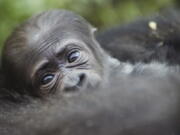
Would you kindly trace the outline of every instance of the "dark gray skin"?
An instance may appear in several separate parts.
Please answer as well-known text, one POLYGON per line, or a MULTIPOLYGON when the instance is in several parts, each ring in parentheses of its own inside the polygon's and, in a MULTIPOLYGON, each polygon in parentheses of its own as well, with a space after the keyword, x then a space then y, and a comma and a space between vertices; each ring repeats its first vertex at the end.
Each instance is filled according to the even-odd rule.
POLYGON ((55 10, 40 14, 31 18, 18 27, 12 34, 8 39, 5 44, 3 51, 2 60, 2 65, 3 71, 6 75, 9 88, 7 89, 15 89, 21 93, 29 93, 36 96, 41 96, 56 92, 56 91, 60 92, 75 91, 82 88, 91 87, 97 87, 101 82, 105 81, 106 75, 105 71, 110 67, 114 65, 112 58, 104 52, 94 38, 94 33, 95 29, 86 21, 81 17, 69 11, 59 10, 55 10))
POLYGON ((180 27, 180 11, 178 10, 171 10, 164 11, 156 15, 152 15, 151 17, 142 18, 128 24, 123 25, 114 27, 107 30, 103 32, 101 32, 97 35, 97 39, 98 41, 104 49, 108 51, 111 55, 117 58, 121 61, 127 62, 127 61, 131 63, 142 62, 148 63, 155 60, 156 61, 168 63, 168 64, 173 65, 180 64, 180 45, 179 47, 180 41, 180 30, 179 25, 180 27), (151 26, 152 22, 156 23, 156 29, 155 29, 151 26))

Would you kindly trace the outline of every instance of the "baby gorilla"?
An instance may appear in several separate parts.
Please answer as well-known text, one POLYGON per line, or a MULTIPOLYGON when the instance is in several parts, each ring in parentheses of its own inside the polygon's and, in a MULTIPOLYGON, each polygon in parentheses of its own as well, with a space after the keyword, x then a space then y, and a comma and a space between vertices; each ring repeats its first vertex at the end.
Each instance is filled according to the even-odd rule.
POLYGON ((138 63, 134 65, 127 63, 120 62, 109 55, 104 51, 96 41, 94 37, 94 33, 95 29, 85 20, 81 17, 69 11, 61 10, 55 10, 51 11, 45 12, 31 18, 23 24, 18 27, 9 38, 6 43, 3 51, 2 62, 2 67, 6 77, 7 89, 11 90, 11 89, 23 94, 26 93, 36 96, 44 96, 56 92, 67 93, 76 91, 82 89, 86 90, 90 88, 92 89, 101 86, 105 87, 111 79, 116 76, 131 75, 157 76, 161 77, 162 75, 167 74, 171 71, 174 72, 179 71, 179 67, 168 67, 164 64, 154 62, 147 64, 138 63))
POLYGON ((10 87, 9 89, 14 89, 22 93, 26 92, 37 96, 40 96, 55 92, 56 90, 63 92, 75 91, 82 88, 98 86, 101 81, 104 81, 105 72, 109 66, 114 63, 113 60, 110 60, 110 56, 105 53, 100 47, 94 38, 94 33, 95 29, 85 20, 81 17, 69 11, 59 10, 55 10, 51 11, 45 12, 31 18, 21 25, 14 31, 5 44, 4 51, 3 49, 2 64, 3 71, 6 75, 6 81, 10 87))

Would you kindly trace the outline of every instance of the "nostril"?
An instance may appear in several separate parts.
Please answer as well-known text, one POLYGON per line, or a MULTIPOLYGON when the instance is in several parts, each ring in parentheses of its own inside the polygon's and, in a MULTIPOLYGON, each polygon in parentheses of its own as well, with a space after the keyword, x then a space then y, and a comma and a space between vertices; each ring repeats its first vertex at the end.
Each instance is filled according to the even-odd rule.
POLYGON ((85 78, 85 74, 83 73, 79 75, 79 81, 78 86, 82 86, 84 82, 85 78))

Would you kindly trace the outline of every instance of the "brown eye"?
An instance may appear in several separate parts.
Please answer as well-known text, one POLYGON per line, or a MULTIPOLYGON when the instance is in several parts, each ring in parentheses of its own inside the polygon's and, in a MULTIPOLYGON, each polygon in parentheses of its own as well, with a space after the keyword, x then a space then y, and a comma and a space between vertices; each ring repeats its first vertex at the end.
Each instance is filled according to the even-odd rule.
POLYGON ((69 54, 68 54, 67 58, 69 63, 71 63, 77 60, 80 56, 80 52, 78 50, 74 50, 76 51, 73 51, 69 54))
POLYGON ((53 80, 54 76, 53 74, 48 74, 44 76, 43 76, 41 80, 41 84, 44 85, 48 84, 49 83, 53 80))

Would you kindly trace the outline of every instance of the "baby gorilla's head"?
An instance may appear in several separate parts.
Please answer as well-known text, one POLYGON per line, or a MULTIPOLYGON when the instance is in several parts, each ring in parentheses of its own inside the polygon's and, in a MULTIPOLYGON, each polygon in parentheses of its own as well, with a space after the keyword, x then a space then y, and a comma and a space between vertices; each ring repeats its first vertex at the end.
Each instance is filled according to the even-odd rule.
POLYGON ((105 80, 105 72, 108 66, 112 64, 110 58, 102 49, 98 44, 94 38, 94 28, 85 20, 81 17, 71 12, 63 10, 54 10, 45 12, 31 18, 17 28, 7 40, 3 51, 2 62, 3 69, 6 74, 8 82, 11 86, 14 89, 21 92, 25 90, 27 92, 31 94, 40 96, 49 94, 57 91, 64 92, 74 91, 78 90, 82 88, 91 87, 95 87, 105 80))

